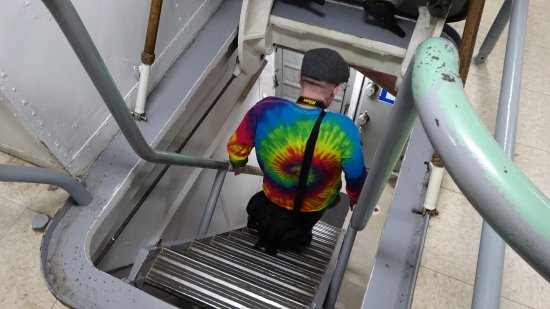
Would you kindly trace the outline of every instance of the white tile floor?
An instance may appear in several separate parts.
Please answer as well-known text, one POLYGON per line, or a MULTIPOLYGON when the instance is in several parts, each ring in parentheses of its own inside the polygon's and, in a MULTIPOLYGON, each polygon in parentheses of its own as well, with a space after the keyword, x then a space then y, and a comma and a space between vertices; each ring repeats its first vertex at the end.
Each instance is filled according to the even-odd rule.
MULTIPOLYGON (((413 302, 413 308, 469 308, 471 303, 481 224, 481 219, 447 174, 444 180, 438 202, 440 215, 431 220, 413 302)), ((39 263, 39 248, 42 234, 31 229, 31 221, 37 213, 46 213, 52 216, 67 196, 65 191, 44 185, 0 183, 0 308, 64 308, 48 291, 42 280, 39 263)), ((546 195, 550 196, 550 130, 550 109, 546 108, 546 103, 550 98, 550 78, 548 48, 550 44, 550 20, 546 17, 550 8, 550 3, 542 0, 530 2, 528 33, 527 37, 515 158, 516 163, 546 195)), ((530 308, 545 309, 550 308, 550 284, 537 274, 511 250, 507 249, 501 301, 501 308, 530 308)), ((484 66, 471 65, 466 89, 475 108, 491 132, 494 128, 506 40, 504 35, 484 66)), ((349 265, 343 285, 343 293, 338 301, 339 308, 358 308, 368 276, 368 269, 376 252, 360 248, 367 242, 377 242, 379 234, 370 231, 377 230, 383 222, 381 213, 380 219, 374 216, 368 228, 358 235, 354 252, 349 265)), ((479 45, 487 32, 503 1, 486 1, 486 8, 480 28, 479 45)), ((0 163, 28 165, 27 163, 0 153, 0 163)), ((391 192, 386 192, 384 199, 391 197, 391 192)))

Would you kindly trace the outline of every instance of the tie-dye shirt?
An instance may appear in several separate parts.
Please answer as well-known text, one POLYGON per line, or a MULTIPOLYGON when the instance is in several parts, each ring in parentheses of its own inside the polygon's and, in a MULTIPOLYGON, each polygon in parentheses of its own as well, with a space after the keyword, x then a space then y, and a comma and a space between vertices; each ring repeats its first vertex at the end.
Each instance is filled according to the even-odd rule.
MULTIPOLYGON (((321 111, 319 108, 305 108, 293 102, 275 97, 266 97, 248 111, 227 144, 230 162, 234 166, 244 166, 253 147, 256 147, 256 154, 260 167, 264 173, 263 189, 267 197, 274 203, 289 210, 293 209, 294 200, 306 143, 321 111)), ((350 118, 328 110, 321 124, 313 156, 305 193, 301 209, 302 213, 322 210, 334 201, 342 186, 341 173, 345 172, 346 190, 352 202, 356 202, 367 174, 364 163, 358 130, 350 118)))

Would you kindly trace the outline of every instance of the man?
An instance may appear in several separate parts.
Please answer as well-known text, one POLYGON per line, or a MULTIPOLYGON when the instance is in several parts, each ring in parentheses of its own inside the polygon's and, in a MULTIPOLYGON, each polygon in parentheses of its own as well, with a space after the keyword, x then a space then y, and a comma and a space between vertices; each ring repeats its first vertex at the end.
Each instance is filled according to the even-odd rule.
POLYGON ((306 52, 303 59, 299 81, 301 86, 300 97, 296 103, 276 97, 264 98, 248 111, 227 144, 230 161, 237 175, 240 171, 239 167, 246 165, 251 150, 255 147, 257 159, 264 174, 263 183, 263 190, 252 197, 247 208, 249 216, 249 226, 259 230, 261 240, 258 246, 264 246, 267 253, 276 253, 277 249, 299 250, 311 242, 311 229, 321 217, 326 209, 339 203, 339 192, 342 186, 341 173, 345 172, 346 186, 352 210, 357 200, 367 174, 364 162, 358 130, 351 119, 343 115, 329 111, 322 118, 305 187, 298 212, 294 206, 306 145, 314 126, 322 111, 329 106, 340 89, 340 84, 349 80, 349 67, 343 58, 335 51, 325 48, 318 48, 306 52))

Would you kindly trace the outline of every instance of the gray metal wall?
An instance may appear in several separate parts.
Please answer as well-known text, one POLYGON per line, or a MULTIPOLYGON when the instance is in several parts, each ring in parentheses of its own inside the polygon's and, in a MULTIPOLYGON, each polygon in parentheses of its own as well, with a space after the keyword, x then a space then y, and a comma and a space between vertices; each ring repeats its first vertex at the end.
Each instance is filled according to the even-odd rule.
MULTIPOLYGON (((31 132, 24 133, 16 125, 1 129, 25 136, 18 141, 5 141, 10 147, 23 149, 32 144, 43 142, 46 147, 37 150, 44 157, 53 156, 73 175, 83 174, 118 130, 110 115, 54 20, 40 1, 17 0, 0 2, 0 91, 6 99, 1 104, 10 105, 31 132)), ((150 2, 149 0, 92 1, 74 0, 74 4, 104 59, 114 79, 129 105, 133 104, 137 90, 138 75, 133 66, 139 64, 144 41, 150 2)), ((165 1, 162 12, 156 51, 157 59, 151 74, 151 84, 155 86, 178 56, 189 44, 219 6, 222 0, 187 0, 183 1, 165 1)))
POLYGON ((380 139, 382 132, 386 129, 387 120, 392 109, 393 105, 380 99, 382 89, 378 89, 374 94, 370 95, 368 82, 369 80, 365 79, 359 99, 359 103, 356 116, 356 124, 359 114, 366 112, 369 116, 370 120, 360 127, 360 134, 363 145, 365 160, 367 167, 370 168, 373 162, 375 152, 381 141, 380 139))
POLYGON ((44 145, 39 142, 28 125, 19 118, 18 114, 0 91, 0 150, 37 165, 57 168, 61 168, 60 164, 44 145))

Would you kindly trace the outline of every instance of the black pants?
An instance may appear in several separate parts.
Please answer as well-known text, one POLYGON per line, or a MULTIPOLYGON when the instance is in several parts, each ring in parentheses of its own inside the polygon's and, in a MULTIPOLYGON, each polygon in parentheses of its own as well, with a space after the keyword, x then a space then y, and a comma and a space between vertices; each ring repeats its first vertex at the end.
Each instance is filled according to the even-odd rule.
MULTIPOLYGON (((252 196, 250 201, 256 204, 260 204, 263 206, 274 209, 273 212, 279 213, 283 216, 293 216, 293 211, 287 209, 277 205, 272 202, 267 197, 263 191, 261 191, 252 196)), ((314 226, 320 219, 323 215, 325 210, 313 212, 300 212, 298 218, 298 223, 305 229, 311 230, 314 226)), ((328 208, 333 207, 332 206, 326 207, 328 208)))
POLYGON ((260 191, 251 198, 247 206, 248 220, 248 227, 257 230, 260 236, 260 240, 255 247, 264 247, 267 253, 274 254, 279 250, 286 251, 286 250, 299 251, 310 244, 312 239, 312 230, 314 226, 323 215, 324 210, 315 212, 301 213, 296 215, 291 211, 272 203, 266 196, 264 192, 260 191))

